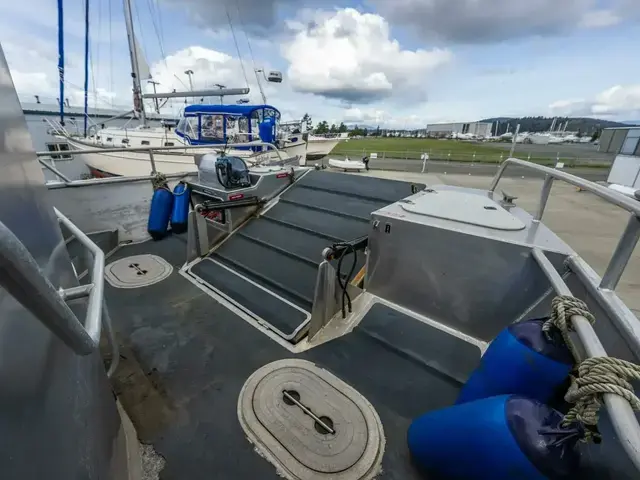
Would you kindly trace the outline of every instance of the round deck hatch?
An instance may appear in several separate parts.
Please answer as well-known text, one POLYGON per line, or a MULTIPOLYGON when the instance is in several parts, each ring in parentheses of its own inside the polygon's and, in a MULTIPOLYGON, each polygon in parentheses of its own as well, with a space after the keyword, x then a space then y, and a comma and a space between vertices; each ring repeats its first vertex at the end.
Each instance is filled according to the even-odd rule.
POLYGON ((105 267, 105 277, 112 286, 118 288, 135 288, 148 286, 161 281, 168 277, 172 273, 173 268, 170 264, 160 257, 148 254, 144 254, 122 258, 111 263, 105 267))
POLYGON ((281 475, 291 479, 371 479, 379 472, 385 441, 381 422, 372 405, 354 389, 327 371, 319 368, 313 363, 301 360, 280 360, 262 367, 249 378, 241 391, 238 403, 238 413, 241 424, 251 442, 255 444, 259 452, 275 465, 281 475))

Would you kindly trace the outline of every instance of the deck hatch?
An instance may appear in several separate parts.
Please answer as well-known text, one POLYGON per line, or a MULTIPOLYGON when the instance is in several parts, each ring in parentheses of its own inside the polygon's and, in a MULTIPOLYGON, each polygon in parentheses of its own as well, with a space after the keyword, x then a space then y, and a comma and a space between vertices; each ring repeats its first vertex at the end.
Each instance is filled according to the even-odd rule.
POLYGON ((378 473, 384 448, 384 435, 379 417, 371 405, 362 395, 330 373, 309 362, 301 360, 281 360, 267 365, 255 372, 246 382, 240 395, 238 406, 239 419, 249 439, 288 479, 365 479, 372 478, 378 473))
POLYGON ((115 261, 109 264, 105 268, 105 277, 110 284, 116 288, 136 288, 148 286, 161 281, 168 277, 172 273, 173 268, 170 264, 160 257, 154 255, 145 254, 127 257, 115 261))

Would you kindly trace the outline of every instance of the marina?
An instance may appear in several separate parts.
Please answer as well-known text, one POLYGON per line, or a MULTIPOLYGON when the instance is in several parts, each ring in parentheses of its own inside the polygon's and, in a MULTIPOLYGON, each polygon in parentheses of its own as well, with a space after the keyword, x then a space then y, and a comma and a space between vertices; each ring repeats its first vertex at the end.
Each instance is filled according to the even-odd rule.
MULTIPOLYGON (((548 131, 521 133, 519 124, 506 143, 492 137, 492 122, 432 124, 430 132, 451 138, 355 138, 340 121, 312 130, 310 114, 290 123, 290 105, 266 102, 276 84, 296 78, 296 54, 310 55, 304 75, 291 82, 295 89, 314 76, 313 45, 329 32, 338 40, 338 52, 355 61, 351 33, 373 27, 370 43, 391 30, 379 15, 346 8, 300 27, 293 20, 287 25, 305 48, 281 45, 290 70, 257 66, 239 3, 224 8, 230 43, 241 57, 235 28, 244 33, 262 102, 250 102, 249 79, 241 62, 245 86, 230 89, 215 76, 194 87, 192 69, 185 70, 190 88, 156 90, 163 66, 148 67, 141 46, 141 20, 131 0, 124 0, 124 24, 131 69, 131 111, 89 107, 89 2, 84 3, 85 78, 83 107, 72 106, 66 98, 62 0, 58 4, 59 104, 20 103, 14 72, 0 45, 0 193, 0 378, 0 477, 4 479, 197 480, 201 479, 372 480, 634 480, 640 476, 640 248, 640 127, 621 127, 602 130, 603 149, 555 116, 548 131), (173 98, 185 103, 175 116, 162 109, 173 98), (334 15, 367 22, 340 24, 334 15), (399 141, 416 149, 396 150, 399 141), (575 158, 565 164, 559 151, 575 158), (579 162, 579 152, 594 154, 579 162)), ((412 89, 391 73, 359 71, 367 92, 350 83, 343 99, 336 78, 349 75, 344 61, 326 68, 331 88, 321 94, 325 100, 364 104, 387 88, 412 89)), ((429 60, 425 50, 401 51, 395 38, 387 48, 371 47, 378 63, 401 56, 401 64, 429 60)), ((158 5, 149 2, 149 14, 160 42, 158 5)), ((185 69, 162 51, 165 69, 185 69)))

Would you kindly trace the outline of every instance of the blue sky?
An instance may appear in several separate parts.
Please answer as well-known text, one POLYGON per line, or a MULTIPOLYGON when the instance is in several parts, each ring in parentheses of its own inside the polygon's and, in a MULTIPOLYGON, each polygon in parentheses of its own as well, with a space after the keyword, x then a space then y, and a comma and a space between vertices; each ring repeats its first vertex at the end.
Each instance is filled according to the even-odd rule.
MULTIPOLYGON (((292 120, 308 112, 317 120, 344 121, 404 128, 442 121, 465 121, 494 116, 523 115, 582 115, 621 120, 640 118, 640 63, 637 59, 640 36, 640 2, 633 0, 399 0, 334 1, 313 0, 133 0, 135 28, 153 76, 163 90, 184 90, 189 81, 183 71, 193 69, 196 88, 221 83, 232 87, 249 85, 253 102, 260 99, 253 67, 283 71, 284 83, 264 85, 268 99, 292 120), (230 31, 227 11, 235 29, 240 59, 230 31), (250 56, 247 36, 256 62, 250 56)), ((27 101, 37 94, 54 102, 57 95, 57 12, 55 0, 33 0, 22 2, 0 0, 0 38, 20 96, 27 101)), ((130 106, 130 71, 121 0, 91 0, 91 105, 130 106)), ((72 104, 82 102, 83 0, 64 0, 67 91, 72 104)), ((182 104, 173 102, 166 110, 178 112, 182 104)))

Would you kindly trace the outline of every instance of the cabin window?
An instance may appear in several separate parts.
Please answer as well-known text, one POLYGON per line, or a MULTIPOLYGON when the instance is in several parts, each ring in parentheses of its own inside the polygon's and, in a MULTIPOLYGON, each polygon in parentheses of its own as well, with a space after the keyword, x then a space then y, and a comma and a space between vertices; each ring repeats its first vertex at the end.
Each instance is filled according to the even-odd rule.
POLYGON ((238 118, 237 124, 238 140, 239 143, 243 142, 247 142, 251 140, 249 133, 249 119, 244 116, 238 118))
POLYGON ((267 118, 272 117, 277 120, 279 115, 278 115, 274 109, 270 108, 265 108, 264 111, 264 117, 267 118))
POLYGON ((113 138, 111 137, 107 137, 106 142, 112 142, 113 140, 113 138))
MULTIPOLYGON (((48 152, 60 152, 69 151, 69 145, 65 143, 47 143, 46 145, 48 152)), ((51 155, 52 160, 68 159, 72 159, 71 155, 65 154, 60 155, 51 155)))
POLYGON ((100 140, 101 137, 100 136, 96 136, 96 140, 100 140))
POLYGON ((125 144, 129 144, 129 139, 125 138, 126 139, 122 139, 121 143, 125 144))
POLYGON ((141 143, 141 145, 150 145, 150 142, 147 140, 142 140, 141 143))
POLYGON ((201 120, 201 138, 208 140, 213 140, 224 141, 224 115, 202 115, 201 120))
POLYGON ((174 142, 165 142, 164 145, 166 147, 170 147, 174 146, 174 142))

